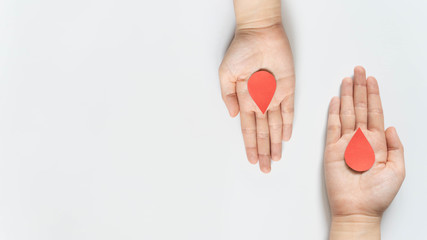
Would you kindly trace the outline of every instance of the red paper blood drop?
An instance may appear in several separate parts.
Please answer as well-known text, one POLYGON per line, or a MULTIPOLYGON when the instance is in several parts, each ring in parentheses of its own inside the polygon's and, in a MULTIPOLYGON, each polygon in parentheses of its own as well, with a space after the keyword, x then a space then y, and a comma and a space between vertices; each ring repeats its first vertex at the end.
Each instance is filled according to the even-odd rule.
POLYGON ((276 81, 274 77, 270 72, 261 70, 252 74, 248 81, 248 90, 250 95, 263 114, 264 114, 268 107, 272 99, 276 89, 276 81))
POLYGON ((375 154, 370 144, 359 127, 356 132, 350 141, 346 149, 345 154, 345 161, 348 166, 352 169, 356 171, 361 172, 369 170, 373 165, 375 161, 375 154))

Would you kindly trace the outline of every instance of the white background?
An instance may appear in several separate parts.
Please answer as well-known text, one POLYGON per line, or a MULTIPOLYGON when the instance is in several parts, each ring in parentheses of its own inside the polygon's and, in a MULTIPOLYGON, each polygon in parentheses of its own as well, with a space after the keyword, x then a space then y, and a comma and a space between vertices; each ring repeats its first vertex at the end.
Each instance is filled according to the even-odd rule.
POLYGON ((387 125, 396 127, 405 147, 407 177, 398 195, 384 215, 382 229, 383 239, 424 239, 427 222, 426 100, 427 30, 427 2, 420 0, 359 1, 323 0, 283 1, 284 23, 294 51, 297 79, 295 124, 293 138, 284 147, 283 160, 272 165, 272 172, 266 176, 246 160, 238 118, 230 119, 220 97, 217 69, 233 34, 234 24, 232 0, 201 1, 197 0, 137 1, 97 0, 56 1, 52 0, 26 1, 0 0, 0 240, 132 239, 327 239, 329 223, 329 212, 322 175, 322 159, 328 103, 332 96, 337 95, 341 79, 352 74, 353 66, 364 65, 369 75, 376 76, 380 84, 387 125))

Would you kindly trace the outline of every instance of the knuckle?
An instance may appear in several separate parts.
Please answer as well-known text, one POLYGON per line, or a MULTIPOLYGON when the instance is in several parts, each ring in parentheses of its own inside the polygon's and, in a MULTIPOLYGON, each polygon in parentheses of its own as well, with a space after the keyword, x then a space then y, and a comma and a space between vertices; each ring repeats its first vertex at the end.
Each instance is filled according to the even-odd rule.
POLYGON ((245 148, 248 153, 256 153, 257 149, 256 147, 250 146, 246 146, 245 148))
POLYGON ((237 97, 237 93, 233 92, 235 93, 226 93, 222 94, 222 97, 224 101, 229 98, 236 97, 237 97))
POLYGON ((330 125, 328 125, 327 130, 330 131, 335 131, 341 129, 341 126, 340 125, 332 124, 330 125))
POLYGON ((282 124, 269 124, 270 131, 271 130, 280 130, 282 128, 282 124))
POLYGON ((379 114, 383 114, 383 109, 378 107, 374 108, 372 108, 368 110, 368 113, 379 114))
POLYGON ((286 108, 282 108, 281 113, 284 114, 293 114, 294 112, 294 107, 288 107, 286 108))
POLYGON ((279 109, 279 105, 275 106, 270 106, 268 111, 271 112, 278 111, 279 109))
POLYGON ((373 88, 368 90, 371 91, 367 94, 370 95, 379 96, 380 95, 379 92, 379 88, 373 88))
POLYGON ((255 135, 256 133, 256 129, 254 128, 242 128, 241 131, 242 129, 242 134, 245 135, 255 135))
POLYGON ((356 102, 354 107, 357 108, 365 109, 367 108, 367 104, 366 101, 358 101, 356 102))
POLYGON ((367 120, 360 118, 359 117, 356 121, 356 124, 359 125, 366 125, 367 124, 367 120))
POLYGON ((341 111, 340 114, 342 116, 354 116, 355 114, 353 109, 345 109, 341 111))
POLYGON ((263 140, 268 139, 269 139, 269 133, 267 132, 257 132, 257 139, 263 140))
POLYGON ((246 89, 240 89, 238 88, 236 92, 236 94, 240 95, 245 94, 249 91, 246 89))

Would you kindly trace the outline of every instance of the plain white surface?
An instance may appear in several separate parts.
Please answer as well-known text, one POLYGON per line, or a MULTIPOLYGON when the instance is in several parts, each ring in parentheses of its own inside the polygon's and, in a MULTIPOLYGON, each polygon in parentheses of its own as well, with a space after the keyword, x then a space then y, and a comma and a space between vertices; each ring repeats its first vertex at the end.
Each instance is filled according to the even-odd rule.
POLYGON ((376 76, 380 85, 387 126, 396 126, 405 147, 407 177, 399 193, 385 214, 382 226, 383 239, 421 239, 426 237, 425 232, 427 210, 426 111, 427 18, 425 1, 349 1, 331 0, 287 1, 283 3, 284 21, 294 52, 297 78, 295 126, 292 141, 284 145, 284 159, 273 165, 271 175, 264 174, 246 161, 238 118, 230 119, 220 97, 217 69, 233 34, 234 21, 232 0, 208 1, 189 0, 148 1, 88 0, 66 1, 22 1, 2 0, 0 4, 0 240, 110 239, 327 239, 329 212, 323 184, 322 159, 327 109, 330 98, 337 95, 341 79, 352 74, 354 65, 364 65, 369 75, 376 76))

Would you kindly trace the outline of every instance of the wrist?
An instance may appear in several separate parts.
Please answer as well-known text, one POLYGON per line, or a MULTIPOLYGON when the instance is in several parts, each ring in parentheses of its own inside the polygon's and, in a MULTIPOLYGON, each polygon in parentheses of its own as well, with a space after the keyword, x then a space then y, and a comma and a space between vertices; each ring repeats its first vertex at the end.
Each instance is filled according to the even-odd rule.
POLYGON ((248 29, 267 28, 273 26, 282 24, 281 9, 281 0, 234 0, 234 4, 236 19, 236 31, 243 29, 248 29))
POLYGON ((333 216, 332 219, 330 233, 330 240, 339 239, 367 239, 365 240, 381 239, 380 229, 381 223, 381 216, 354 215, 349 215, 347 216, 333 216))

